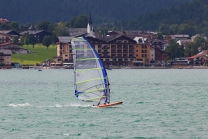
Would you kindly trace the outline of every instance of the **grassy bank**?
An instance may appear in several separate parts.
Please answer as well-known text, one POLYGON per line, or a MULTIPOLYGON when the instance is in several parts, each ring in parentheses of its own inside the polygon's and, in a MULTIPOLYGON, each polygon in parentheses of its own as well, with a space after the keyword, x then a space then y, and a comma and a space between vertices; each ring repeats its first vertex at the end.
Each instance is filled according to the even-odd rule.
POLYGON ((28 54, 12 54, 12 62, 18 62, 22 65, 33 65, 37 63, 43 63, 41 62, 47 59, 51 59, 52 60, 55 55, 56 57, 56 45, 50 45, 47 50, 47 47, 40 44, 36 44, 33 49, 32 45, 25 45, 21 47, 25 49, 26 49, 32 52, 28 54))

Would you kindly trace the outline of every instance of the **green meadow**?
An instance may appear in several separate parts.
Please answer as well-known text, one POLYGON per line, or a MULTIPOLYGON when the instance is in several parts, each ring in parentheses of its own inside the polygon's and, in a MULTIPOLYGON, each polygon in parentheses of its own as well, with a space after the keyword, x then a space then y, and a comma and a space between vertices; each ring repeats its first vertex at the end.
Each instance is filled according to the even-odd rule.
POLYGON ((33 65, 37 63, 40 64, 45 60, 48 59, 52 60, 55 55, 56 57, 56 45, 50 45, 47 50, 47 47, 42 45, 43 44, 36 44, 34 47, 34 49, 32 45, 26 45, 22 46, 23 49, 27 49, 27 50, 31 51, 31 53, 25 54, 12 54, 12 62, 17 62, 21 64, 22 65, 33 65))

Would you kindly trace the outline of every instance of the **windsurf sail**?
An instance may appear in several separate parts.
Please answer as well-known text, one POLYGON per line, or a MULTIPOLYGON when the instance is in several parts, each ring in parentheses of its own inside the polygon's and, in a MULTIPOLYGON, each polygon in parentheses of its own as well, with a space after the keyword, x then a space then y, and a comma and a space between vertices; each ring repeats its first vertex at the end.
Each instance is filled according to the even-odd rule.
POLYGON ((109 103, 110 101, 110 95, 109 82, 106 70, 101 59, 95 49, 89 42, 85 37, 76 37, 78 38, 73 38, 71 42, 73 51, 74 71, 74 80, 75 96, 83 101, 88 102, 92 102, 109 103))

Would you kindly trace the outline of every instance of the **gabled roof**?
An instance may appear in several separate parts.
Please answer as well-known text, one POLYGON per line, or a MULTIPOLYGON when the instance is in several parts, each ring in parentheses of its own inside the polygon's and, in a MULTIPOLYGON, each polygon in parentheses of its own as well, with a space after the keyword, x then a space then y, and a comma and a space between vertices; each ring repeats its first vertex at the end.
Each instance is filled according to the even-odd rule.
POLYGON ((9 20, 1 18, 0 19, 0 23, 9 23, 9 20))
POLYGON ((0 33, 8 34, 13 33, 19 35, 21 35, 17 32, 12 30, 1 30, 0 33))
POLYGON ((194 59, 199 57, 203 57, 207 56, 207 50, 203 50, 203 51, 193 56, 187 58, 190 59, 194 59))
POLYGON ((58 39, 60 43, 70 43, 71 41, 74 37, 66 36, 58 36, 58 39))
POLYGON ((0 32, 6 34, 12 31, 13 30, 1 30, 0 32))
POLYGON ((6 36, 11 37, 11 35, 3 33, 0 32, 1 35, 5 35, 6 36))
POLYGON ((95 41, 98 42, 106 43, 107 42, 99 38, 95 38, 91 36, 88 36, 87 38, 90 42, 94 43, 95 41))
POLYGON ((16 45, 20 46, 22 45, 18 43, 8 42, 4 42, 6 43, 2 43, 1 42, 0 47, 2 47, 10 45, 16 45))
POLYGON ((24 31, 20 33, 21 35, 28 34, 37 34, 43 32, 50 34, 52 34, 43 30, 36 30, 38 31, 34 30, 26 30, 28 31, 24 31))
POLYGON ((136 41, 124 35, 119 35, 121 36, 114 37, 114 38, 109 40, 109 41, 106 42, 110 43, 112 41, 120 38, 123 37, 129 40, 131 40, 136 43, 136 41))
POLYGON ((86 34, 87 32, 87 28, 70 28, 68 29, 70 36, 79 36, 83 34, 86 34))

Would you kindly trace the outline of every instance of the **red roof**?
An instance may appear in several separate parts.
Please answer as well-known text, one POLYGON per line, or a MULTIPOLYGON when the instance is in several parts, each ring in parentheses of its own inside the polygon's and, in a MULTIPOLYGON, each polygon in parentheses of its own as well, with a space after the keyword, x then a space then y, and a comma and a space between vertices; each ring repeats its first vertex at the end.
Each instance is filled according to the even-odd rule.
POLYGON ((200 57, 206 56, 207 54, 207 50, 203 50, 203 51, 193 56, 187 58, 190 59, 194 59, 200 57))
POLYGON ((0 47, 2 47, 10 45, 17 45, 15 46, 20 45, 21 45, 21 44, 10 42, 4 42, 6 43, 2 43, 1 42, 0 47))
POLYGON ((9 20, 1 18, 0 19, 0 23, 8 23, 9 21, 9 20))

